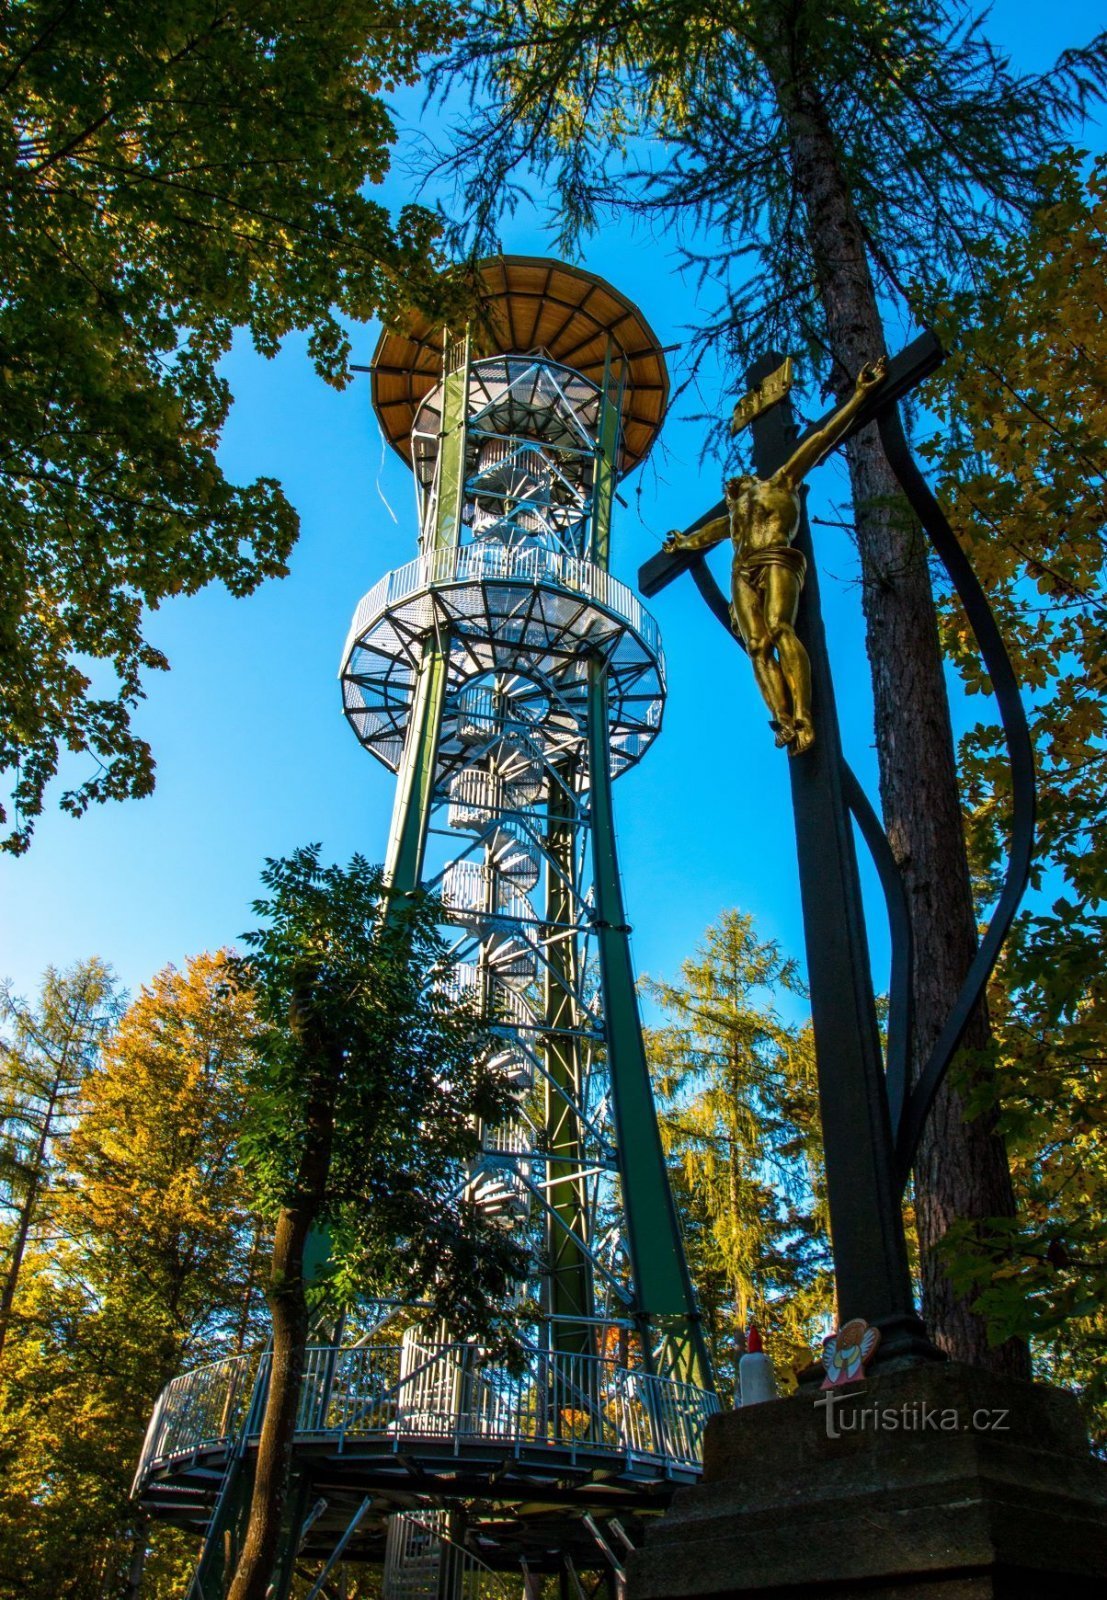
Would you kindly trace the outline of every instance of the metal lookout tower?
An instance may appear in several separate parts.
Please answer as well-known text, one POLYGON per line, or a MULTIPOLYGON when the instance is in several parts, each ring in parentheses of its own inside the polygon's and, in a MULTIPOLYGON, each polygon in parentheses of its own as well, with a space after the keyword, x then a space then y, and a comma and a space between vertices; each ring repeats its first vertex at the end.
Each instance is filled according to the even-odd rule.
MULTIPOLYGON (((717 1405, 663 1159, 642 1038, 616 852, 611 781, 638 761, 659 731, 665 689, 659 629, 634 594, 608 571, 615 482, 646 456, 662 420, 669 383, 657 340, 637 309, 599 277, 552 261, 506 256, 482 265, 480 307, 463 335, 417 320, 382 336, 372 363, 373 403, 387 438, 414 469, 421 527, 418 558, 380 581, 358 604, 340 666, 345 713, 360 741, 398 777, 386 872, 395 894, 427 885, 442 895, 455 992, 476 994, 494 1019, 498 1050, 517 1091, 512 1119, 485 1132, 482 1153, 465 1176, 469 1199, 521 1233, 532 1267, 515 1296, 529 1364, 516 1375, 391 1306, 359 1343, 311 1350, 297 1432, 297 1490, 285 1564, 356 1557, 383 1561, 390 1600, 448 1600, 474 1593, 488 1570, 532 1582, 538 1572, 608 1571, 616 1581, 643 1514, 662 1509, 675 1486, 698 1475, 703 1424, 717 1405)), ((218 1362, 169 1385, 151 1422, 136 1487, 149 1509, 210 1533, 194 1592, 215 1597, 241 1510, 265 1384, 265 1357, 218 1362)))

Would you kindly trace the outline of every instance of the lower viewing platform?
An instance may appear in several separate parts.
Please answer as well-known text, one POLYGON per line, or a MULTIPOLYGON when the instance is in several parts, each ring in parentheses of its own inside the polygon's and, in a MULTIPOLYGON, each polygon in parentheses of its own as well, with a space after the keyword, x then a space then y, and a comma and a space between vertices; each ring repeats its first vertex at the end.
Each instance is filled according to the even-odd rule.
MULTIPOLYGON (((676 1486, 699 1479, 704 1426, 719 1406, 714 1393, 589 1354, 531 1353, 522 1372, 514 1374, 472 1344, 398 1343, 311 1347, 307 1353, 296 1432, 297 1458, 310 1465, 312 1479, 339 1494, 372 1491, 375 1510, 402 1510, 435 1500, 493 1495, 497 1503, 534 1499, 599 1506, 664 1503, 676 1486)), ((231 1357, 180 1375, 163 1390, 150 1423, 134 1485, 135 1496, 160 1516, 200 1530, 206 1523, 228 1462, 257 1442, 264 1407, 269 1357, 231 1357)))

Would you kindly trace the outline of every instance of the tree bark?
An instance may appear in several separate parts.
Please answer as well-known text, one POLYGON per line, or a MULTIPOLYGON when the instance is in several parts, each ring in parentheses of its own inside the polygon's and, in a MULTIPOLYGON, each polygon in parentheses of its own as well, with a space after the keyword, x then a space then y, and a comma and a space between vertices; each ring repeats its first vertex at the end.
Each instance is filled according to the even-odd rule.
MULTIPOLYGON (((913 1075, 918 1074, 950 1010, 976 949, 976 923, 966 854, 951 724, 924 536, 907 511, 873 425, 846 444, 861 563, 867 651, 872 674, 881 797, 888 836, 905 885, 915 941, 913 1075)), ((985 1323, 953 1289, 943 1264, 941 1243, 953 1221, 1014 1216, 1015 1204, 1006 1154, 993 1113, 966 1120, 962 1091, 947 1079, 925 1127, 915 1167, 915 1195, 924 1313, 932 1338, 953 1357, 1009 1376, 1030 1377, 1029 1353, 1020 1341, 989 1347, 985 1323)), ((792 42, 781 39, 766 51, 790 145, 793 181, 806 218, 837 387, 849 386, 864 364, 887 351, 863 230, 838 159, 834 134, 814 84, 804 83, 792 42)), ((989 1042, 989 1022, 982 1006, 970 1025, 964 1043, 975 1050, 989 1042)), ((958 1081, 965 1091, 975 1086, 991 1069, 980 1067, 958 1081)))
POLYGON ((49 1092, 34 1156, 30 1164, 30 1174, 23 1202, 19 1209, 17 1225, 8 1269, 0 1296, 0 1359, 3 1354, 12 1318, 14 1301, 35 1207, 38 1202, 45 1167, 46 1155, 53 1129, 53 1119, 61 1089, 61 1075, 60 1070, 49 1092))
POLYGON ((277 1221, 267 1297, 272 1317, 272 1343, 268 1384, 250 1511, 241 1556, 228 1593, 228 1600, 265 1600, 279 1552, 282 1520, 287 1498, 308 1326, 308 1310, 303 1281, 303 1254, 312 1219, 308 1208, 301 1206, 283 1208, 277 1221))
POLYGON ((132 1541, 132 1550, 123 1600, 141 1600, 141 1590, 147 1555, 150 1519, 146 1513, 140 1512, 136 1518, 132 1541))
POLYGON ((272 1319, 272 1342, 269 1377, 251 1503, 241 1555, 226 1600, 265 1600, 280 1551, 282 1523, 291 1477, 297 1415, 309 1321, 303 1272, 305 1243, 325 1201, 334 1137, 334 1098, 342 1066, 341 1053, 318 1030, 313 1018, 312 995, 315 975, 309 972, 296 985, 289 1026, 302 1045, 307 1062, 313 1062, 305 1111, 305 1135, 291 1202, 279 1211, 266 1296, 272 1319))

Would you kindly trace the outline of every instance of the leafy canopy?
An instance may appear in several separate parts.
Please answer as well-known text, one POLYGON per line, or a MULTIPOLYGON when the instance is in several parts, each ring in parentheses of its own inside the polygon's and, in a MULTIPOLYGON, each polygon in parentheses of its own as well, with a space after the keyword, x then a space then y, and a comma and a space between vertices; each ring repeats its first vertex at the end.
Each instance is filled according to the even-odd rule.
MULTIPOLYGON (((1020 1219, 956 1238, 955 1271, 988 1313, 996 1340, 1015 1334, 1032 1338, 1044 1370, 1083 1389, 1096 1438, 1107 1441, 1107 1280, 1102 1242, 1107 1208, 1107 1007, 1102 954, 1107 932, 1107 855, 1101 822, 1107 779, 1107 685, 1103 657, 1107 596, 1104 526, 1107 498, 1107 321, 1102 268, 1107 244, 1107 157, 1085 174, 1083 157, 1074 152, 1049 174, 1054 196, 1025 235, 981 262, 981 291, 950 296, 941 308, 941 328, 953 354, 929 401, 943 426, 928 448, 961 537, 987 587, 1026 692, 1037 758, 1039 817, 1034 892, 1016 927, 991 995, 1003 1123, 1020 1203, 1020 1219)), ((971 854, 981 885, 989 890, 1005 857, 1010 795, 1001 731, 986 717, 963 738, 960 751, 971 854)), ((972 694, 988 690, 960 610, 950 604, 942 617, 944 645, 972 694)))
POLYGON ((51 967, 45 972, 38 1001, 30 1004, 15 997, 9 984, 0 984, 0 1181, 0 1361, 11 1326, 27 1246, 50 1229, 60 1147, 73 1122, 82 1088, 120 1009, 110 969, 96 957, 60 972, 51 967))
POLYGON ((963 274, 973 242, 1018 225, 1044 195, 1040 171, 1072 122, 1107 85, 1107 35, 1062 57, 1048 73, 1017 74, 988 40, 973 9, 951 0, 873 5, 870 0, 752 0, 720 6, 693 0, 480 0, 439 81, 464 73, 483 98, 484 111, 461 124, 447 165, 461 181, 468 231, 487 244, 501 216, 531 191, 533 170, 554 184, 553 220, 563 247, 571 249, 612 214, 636 214, 667 230, 684 227, 684 257, 716 295, 718 311, 700 335, 742 364, 771 348, 806 354, 820 375, 829 371, 825 297, 847 287, 832 282, 811 225, 796 153, 803 136, 826 136, 860 222, 882 296, 918 310, 939 278, 963 274))
POLYGON ((395 220, 362 190, 385 175, 394 131, 384 92, 415 77, 421 52, 440 45, 453 28, 450 0, 250 0, 226 8, 196 0, 160 5, 131 0, 105 7, 19 0, 0 11, 0 363, 5 401, 0 430, 0 761, 12 810, 4 849, 24 850, 63 752, 85 758, 60 804, 77 815, 93 802, 149 793, 154 783, 153 754, 129 723, 147 671, 169 666, 143 634, 145 609, 218 580, 237 596, 284 572, 299 520, 274 479, 231 485, 215 455, 231 396, 216 367, 237 326, 268 356, 291 331, 306 331, 315 368, 332 384, 346 381, 348 344, 341 319, 392 313, 404 301, 438 306, 436 223, 427 210, 406 206, 395 220))
MULTIPOLYGON (((254 1030, 250 997, 236 983, 224 956, 215 953, 160 972, 88 1053, 78 1095, 69 1108, 55 1156, 48 1233, 36 1232, 23 1264, 0 1381, 0 1598, 45 1600, 62 1593, 79 1600, 124 1593, 147 1530, 128 1492, 156 1394, 180 1367, 254 1347, 258 1339, 257 1235, 238 1158, 245 1067, 254 1030)), ((195 1558, 191 1540, 159 1526, 142 1585, 150 1600, 180 1595, 195 1558)))
POLYGON ((388 913, 381 869, 355 856, 347 867, 323 866, 317 845, 268 863, 261 877, 269 895, 254 905, 266 925, 245 937, 251 950, 240 969, 256 993, 262 1028, 252 1082, 247 1161, 260 1206, 270 1213, 303 1207, 330 1236, 329 1279, 333 1293, 348 1303, 362 1296, 427 1297, 458 1338, 475 1332, 510 1345, 509 1285, 526 1270, 510 1234, 465 1199, 467 1165, 480 1151, 480 1125, 502 1120, 515 1106, 510 1081, 489 1064, 492 1040, 471 1006, 455 1004, 445 993, 446 950, 435 928, 436 902, 419 892, 388 913))

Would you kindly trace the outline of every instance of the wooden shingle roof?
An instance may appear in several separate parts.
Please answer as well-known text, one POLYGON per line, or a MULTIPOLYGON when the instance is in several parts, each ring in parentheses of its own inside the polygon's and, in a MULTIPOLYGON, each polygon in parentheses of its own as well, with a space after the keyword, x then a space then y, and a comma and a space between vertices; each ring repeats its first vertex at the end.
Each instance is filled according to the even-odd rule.
MULTIPOLYGON (((613 356, 624 358, 623 429, 619 475, 624 475, 646 458, 664 416, 669 386, 666 364, 657 339, 639 310, 601 277, 553 259, 501 255, 479 263, 480 305, 473 323, 474 356, 544 353, 602 386, 605 354, 610 338, 613 356)), ((403 328, 383 331, 372 361, 372 399, 386 439, 411 464, 411 427, 422 398, 440 382, 444 329, 412 312, 403 328)))

